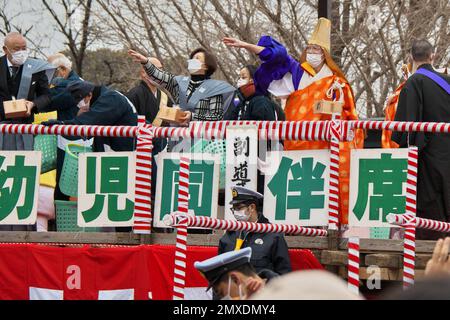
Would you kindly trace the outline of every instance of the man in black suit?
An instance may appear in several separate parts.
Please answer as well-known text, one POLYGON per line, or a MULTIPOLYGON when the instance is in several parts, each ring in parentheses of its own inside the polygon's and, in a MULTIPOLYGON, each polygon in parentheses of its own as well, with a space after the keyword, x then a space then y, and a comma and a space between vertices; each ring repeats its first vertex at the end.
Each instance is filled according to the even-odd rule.
MULTIPOLYGON (((166 93, 162 92, 157 86, 149 77, 146 73, 142 67, 140 74, 141 80, 138 85, 130 90, 126 95, 130 100, 136 108, 139 115, 144 115, 147 122, 152 123, 156 117, 161 105, 172 107, 171 101, 167 97, 166 93)), ((148 60, 161 70, 163 66, 159 60, 155 58, 151 58, 148 60)))
MULTIPOLYGON (((450 155, 450 134, 420 133, 408 133, 394 132, 391 139, 403 147, 410 145, 417 146, 419 151, 417 186, 417 216, 424 218, 447 222, 450 222, 450 167, 449 163, 450 155)), ((432 45, 425 39, 413 41, 411 52, 411 56, 413 63, 413 70, 417 70, 407 81, 400 94, 395 121, 432 122, 450 122, 450 77, 436 71, 432 66, 434 51, 432 45)), ((415 238, 423 240, 436 240, 447 235, 444 233, 418 229, 415 238)))
MULTIPOLYGON (((47 69, 51 75, 53 71, 46 66, 44 62, 34 59, 29 59, 26 40, 20 33, 14 32, 7 34, 4 40, 3 50, 6 54, 0 58, 0 123, 32 123, 33 119, 32 114, 33 110, 38 112, 46 107, 50 102, 47 69), (11 120, 6 120, 2 102, 14 99, 27 99, 28 117, 11 120), (24 80, 27 76, 27 72, 24 72, 24 64, 30 69, 33 62, 40 63, 42 71, 32 74, 31 81, 24 80), (23 85, 28 82, 29 81, 28 85, 23 85)), ((33 137, 29 135, 9 135, 5 134, 0 137, 0 150, 33 150, 33 137)))
MULTIPOLYGON (((166 106, 171 107, 174 105, 165 92, 161 91, 158 87, 157 84, 152 81, 143 68, 141 68, 140 76, 141 80, 138 85, 130 90, 126 95, 136 108, 138 114, 145 116, 147 123, 155 123, 154 121, 160 109, 160 106, 166 106)), ((163 150, 167 144, 167 140, 162 138, 155 138, 153 141, 153 156, 152 161, 153 165, 152 176, 152 201, 154 202, 156 188, 157 170, 157 165, 154 157, 163 150)), ((156 58, 153 57, 148 60, 158 68, 162 70, 163 66, 162 63, 156 58)))
MULTIPOLYGON (((50 70, 49 74, 53 73, 54 69, 50 68, 45 62, 34 59, 29 59, 26 40, 20 33, 13 32, 5 36, 3 48, 5 55, 0 58, 0 123, 33 123, 32 109, 38 111, 46 106, 50 102, 48 78, 45 70, 50 70), (10 120, 5 119, 5 114, 3 106, 3 101, 8 101, 14 98, 27 100, 28 117, 10 120), (30 70, 37 66, 43 71, 30 74, 30 70), (24 65, 29 69, 24 72, 24 65)), ((33 135, 20 135, 0 134, 0 150, 33 150, 33 144, 34 140, 33 135)), ((1 225, 0 231, 31 231, 35 230, 35 226, 21 226, 1 225)))

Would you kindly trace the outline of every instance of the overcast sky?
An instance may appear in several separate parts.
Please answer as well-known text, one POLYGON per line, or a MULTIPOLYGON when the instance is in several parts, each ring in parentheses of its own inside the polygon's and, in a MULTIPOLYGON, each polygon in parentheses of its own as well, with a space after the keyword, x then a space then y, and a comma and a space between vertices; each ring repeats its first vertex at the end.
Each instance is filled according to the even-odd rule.
MULTIPOLYGON (((42 6, 41 1, 19 0, 0 0, 0 7, 6 4, 5 11, 7 17, 12 17, 11 24, 24 30, 28 30, 32 26, 29 36, 34 43, 39 46, 46 56, 65 49, 64 38, 55 28, 55 23, 42 6)), ((53 9, 57 12, 62 12, 57 6, 53 9)), ((0 34, 0 40, 3 45, 3 38, 0 34)), ((29 43, 29 47, 32 48, 33 44, 29 43)), ((0 27, 3 27, 3 23, 0 27)))

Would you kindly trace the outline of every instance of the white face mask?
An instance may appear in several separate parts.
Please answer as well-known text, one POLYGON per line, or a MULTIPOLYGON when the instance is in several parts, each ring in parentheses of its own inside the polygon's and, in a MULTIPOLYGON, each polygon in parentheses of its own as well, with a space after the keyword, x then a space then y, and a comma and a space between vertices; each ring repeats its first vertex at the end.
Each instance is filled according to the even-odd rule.
POLYGON ((81 110, 85 110, 89 109, 89 103, 86 103, 84 99, 83 99, 78 103, 77 107, 81 110))
POLYGON ((23 65, 28 58, 29 54, 28 55, 28 50, 20 50, 22 51, 17 51, 11 54, 12 56, 12 60, 11 62, 15 65, 23 65))
POLYGON ((237 83, 237 87, 239 88, 244 86, 248 84, 249 82, 249 80, 248 79, 244 79, 240 78, 237 83))
POLYGON ((202 63, 200 60, 196 59, 191 59, 187 61, 188 63, 188 70, 190 74, 192 74, 196 73, 202 69, 202 63))
POLYGON ((245 222, 249 221, 250 217, 250 214, 247 214, 245 209, 241 209, 243 210, 235 210, 233 213, 236 220, 239 221, 245 222))
MULTIPOLYGON (((220 300, 235 300, 231 297, 230 293, 231 289, 231 284, 232 280, 230 276, 229 278, 228 287, 228 291, 227 295, 226 295, 220 300)), ((239 300, 243 300, 242 288, 240 284, 238 287, 239 293, 239 300)))
POLYGON ((307 54, 306 59, 309 64, 314 68, 315 68, 321 65, 324 60, 323 55, 321 54, 307 54))

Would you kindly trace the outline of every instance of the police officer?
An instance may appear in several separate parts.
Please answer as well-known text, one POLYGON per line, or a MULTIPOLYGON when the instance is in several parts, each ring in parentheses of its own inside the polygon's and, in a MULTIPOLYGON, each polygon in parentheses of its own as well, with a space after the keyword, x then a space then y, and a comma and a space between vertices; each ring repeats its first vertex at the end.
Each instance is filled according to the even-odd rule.
POLYGON ((252 248, 246 248, 238 251, 231 251, 206 260, 201 262, 195 262, 194 266, 208 281, 209 285, 208 290, 213 288, 213 295, 215 300, 245 300, 255 293, 259 291, 272 279, 277 277, 278 275, 272 272, 257 273, 250 263, 252 252, 252 248))
MULTIPOLYGON (((288 247, 283 235, 279 233, 258 233, 242 231, 229 231, 220 239, 219 248, 219 254, 247 247, 251 247, 253 251, 250 262, 257 272, 261 272, 265 270, 270 270, 280 275, 282 275, 292 271, 288 251, 288 247)), ((232 187, 232 199, 231 203, 234 217, 239 221, 259 223, 269 223, 269 220, 263 216, 262 211, 263 195, 259 193, 243 187, 232 187)))
MULTIPOLYGON (((104 86, 98 86, 86 81, 74 81, 68 85, 66 90, 68 90, 76 103, 79 110, 77 116, 70 120, 52 120, 42 123, 45 125, 64 124, 71 125, 91 125, 114 126, 137 126, 137 114, 134 105, 122 94, 114 90, 109 89, 104 86)), ((94 150, 99 152, 106 151, 130 151, 134 150, 134 138, 95 137, 94 142, 94 150)))

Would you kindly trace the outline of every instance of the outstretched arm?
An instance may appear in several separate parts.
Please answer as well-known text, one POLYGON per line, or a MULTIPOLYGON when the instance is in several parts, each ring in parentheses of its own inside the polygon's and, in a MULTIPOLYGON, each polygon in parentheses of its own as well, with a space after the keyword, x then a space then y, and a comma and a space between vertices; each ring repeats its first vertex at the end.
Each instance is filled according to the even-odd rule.
POLYGON ((222 40, 224 44, 230 47, 240 48, 245 49, 250 52, 258 55, 266 48, 264 47, 248 43, 235 38, 226 37, 222 40))
POLYGON ((291 93, 297 89, 301 79, 303 72, 299 62, 292 58, 288 53, 285 47, 270 36, 262 36, 257 45, 250 44, 234 38, 223 38, 224 44, 230 47, 243 48, 258 55, 262 63, 256 72, 254 78, 257 91, 264 94, 271 93, 276 96, 285 96, 287 92, 291 93), (281 78, 293 76, 276 84, 276 87, 269 88, 274 81, 281 80, 281 78))
POLYGON ((162 88, 166 90, 171 96, 176 103, 178 103, 179 97, 179 89, 177 81, 175 80, 175 76, 158 68, 150 62, 149 58, 135 51, 130 49, 128 51, 128 55, 133 58, 134 61, 142 64, 146 72, 153 81, 162 88))

